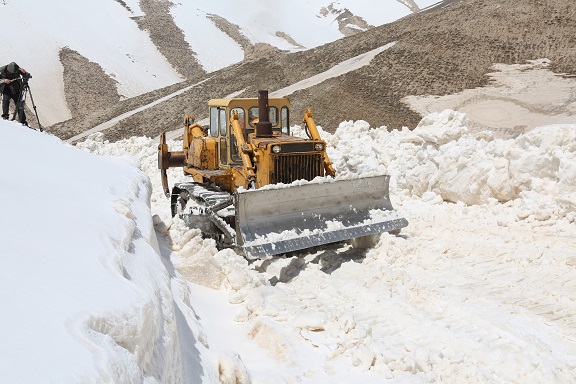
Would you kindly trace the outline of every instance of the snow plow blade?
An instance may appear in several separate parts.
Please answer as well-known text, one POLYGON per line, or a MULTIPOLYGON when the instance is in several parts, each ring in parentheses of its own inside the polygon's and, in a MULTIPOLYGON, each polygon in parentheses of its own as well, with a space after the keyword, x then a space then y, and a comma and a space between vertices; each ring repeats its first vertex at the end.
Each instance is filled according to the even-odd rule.
POLYGON ((397 217, 389 198, 389 175, 384 175, 346 180, 328 180, 323 183, 314 183, 275 189, 265 189, 247 190, 236 193, 236 244, 248 259, 253 259, 294 251, 369 235, 398 230, 408 225, 407 219, 397 217))

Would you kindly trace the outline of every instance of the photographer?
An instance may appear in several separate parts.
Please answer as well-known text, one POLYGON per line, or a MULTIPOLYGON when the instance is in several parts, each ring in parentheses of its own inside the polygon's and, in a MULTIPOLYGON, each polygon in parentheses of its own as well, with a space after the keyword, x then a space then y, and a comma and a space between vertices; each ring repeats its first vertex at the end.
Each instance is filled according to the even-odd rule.
POLYGON ((16 63, 13 62, 0 68, 0 91, 2 94, 2 119, 9 119, 9 110, 10 98, 14 101, 18 114, 19 122, 24 125, 28 126, 25 113, 24 108, 20 99, 23 83, 28 81, 31 76, 24 68, 19 67, 16 63))

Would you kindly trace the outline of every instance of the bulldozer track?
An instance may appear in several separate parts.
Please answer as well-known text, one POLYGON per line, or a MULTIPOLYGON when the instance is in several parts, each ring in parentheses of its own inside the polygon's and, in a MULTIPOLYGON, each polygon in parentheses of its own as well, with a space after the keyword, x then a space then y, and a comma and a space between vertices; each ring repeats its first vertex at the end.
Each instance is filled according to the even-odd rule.
POLYGON ((195 199, 197 202, 205 204, 206 209, 212 209, 219 205, 229 201, 231 202, 233 198, 231 194, 227 192, 218 190, 196 183, 179 183, 174 186, 172 194, 173 196, 177 194, 181 191, 187 191, 190 197, 195 199))
POLYGON ((235 239, 235 229, 230 225, 230 221, 226 221, 226 217, 234 216, 234 212, 230 210, 217 214, 221 211, 233 205, 234 199, 230 193, 218 190, 212 187, 203 185, 196 183, 179 183, 174 186, 171 199, 172 211, 173 216, 179 214, 188 224, 195 221, 193 217, 206 217, 217 227, 224 239, 217 236, 216 240, 223 246, 227 246, 233 244, 235 239), (195 214, 187 213, 182 211, 178 212, 178 204, 185 203, 181 206, 182 210, 188 201, 182 201, 182 192, 186 192, 188 198, 193 199, 198 204, 199 208, 195 214))

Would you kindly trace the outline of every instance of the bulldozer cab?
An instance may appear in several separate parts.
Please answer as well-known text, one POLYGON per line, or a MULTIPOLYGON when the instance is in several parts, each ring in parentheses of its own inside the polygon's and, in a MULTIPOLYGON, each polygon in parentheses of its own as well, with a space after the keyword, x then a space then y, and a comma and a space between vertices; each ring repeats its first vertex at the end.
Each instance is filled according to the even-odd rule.
MULTIPOLYGON (((222 168, 238 165, 242 165, 242 160, 237 145, 237 141, 232 128, 231 119, 234 113, 238 113, 238 120, 244 135, 244 141, 249 141, 250 136, 255 134, 256 124, 259 120, 258 98, 234 98, 232 99, 214 99, 209 101, 209 113, 210 119, 209 132, 209 136, 217 139, 219 151, 219 163, 222 168)), ((273 98, 268 100, 269 106, 269 119, 272 125, 272 131, 275 136, 290 135, 290 126, 289 115, 290 103, 288 98, 273 98)))

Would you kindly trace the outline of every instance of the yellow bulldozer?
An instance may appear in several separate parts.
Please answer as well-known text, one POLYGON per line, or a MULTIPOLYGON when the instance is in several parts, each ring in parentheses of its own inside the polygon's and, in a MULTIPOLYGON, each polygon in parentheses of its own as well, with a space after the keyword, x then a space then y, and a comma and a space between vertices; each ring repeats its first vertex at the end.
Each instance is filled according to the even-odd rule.
POLYGON ((201 126, 188 116, 184 117, 183 151, 169 151, 165 132, 161 133, 158 151, 158 162, 165 194, 171 198, 172 215, 181 217, 188 226, 200 229, 205 237, 214 238, 219 247, 233 247, 250 259, 296 251, 320 245, 361 238, 366 239, 385 232, 396 232, 408 225, 407 220, 396 215, 389 198, 389 175, 347 179, 338 179, 326 152, 326 143, 321 139, 310 109, 306 111, 303 122, 308 138, 297 137, 290 135, 290 102, 288 98, 268 98, 268 91, 259 91, 258 98, 238 98, 214 99, 209 101, 209 126, 201 126), (181 167, 190 181, 176 183, 170 191, 166 170, 171 167, 181 167))

